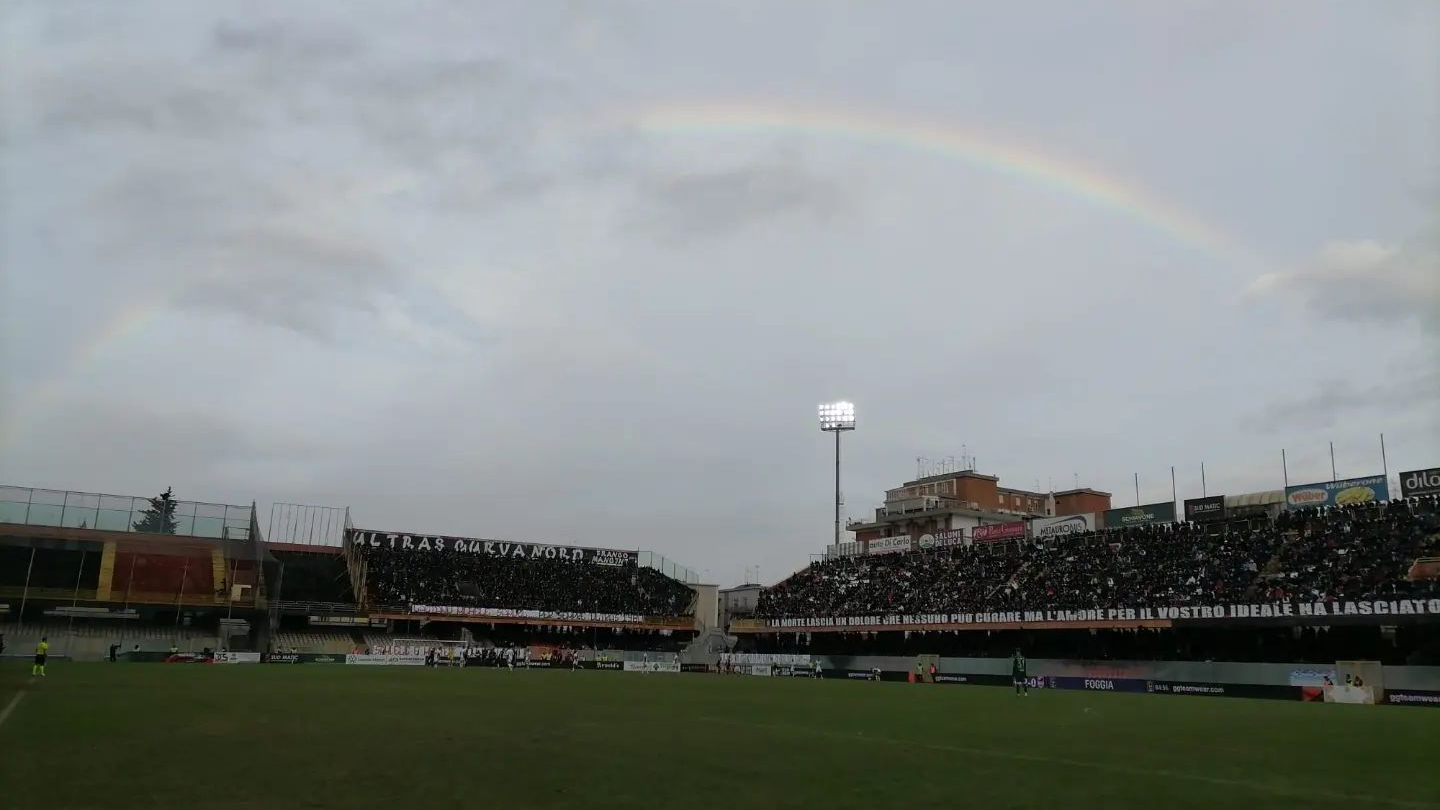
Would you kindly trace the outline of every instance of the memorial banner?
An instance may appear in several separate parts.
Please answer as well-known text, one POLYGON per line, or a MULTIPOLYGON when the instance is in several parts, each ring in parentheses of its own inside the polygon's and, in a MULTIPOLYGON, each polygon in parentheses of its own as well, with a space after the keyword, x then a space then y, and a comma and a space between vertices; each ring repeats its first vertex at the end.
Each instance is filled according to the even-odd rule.
POLYGON ((1175 607, 1133 607, 1066 610, 1025 610, 972 613, 901 614, 822 617, 774 618, 765 621, 765 627, 779 630, 876 627, 917 627, 956 625, 1009 625, 1025 623, 1070 624, 1083 625, 1101 622, 1119 622, 1163 620, 1176 621, 1249 621, 1257 619, 1291 619, 1298 623, 1320 623, 1319 620, 1344 617, 1375 617, 1440 616, 1440 598, 1319 602, 1274 602, 1175 607))

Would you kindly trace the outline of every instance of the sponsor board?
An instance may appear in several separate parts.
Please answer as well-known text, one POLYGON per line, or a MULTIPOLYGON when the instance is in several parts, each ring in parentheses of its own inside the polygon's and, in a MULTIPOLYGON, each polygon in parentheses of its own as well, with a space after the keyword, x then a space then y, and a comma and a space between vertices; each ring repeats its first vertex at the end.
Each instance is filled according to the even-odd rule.
POLYGON ((268 653, 263 655, 261 659, 263 663, 278 664, 291 664, 302 663, 305 659, 298 653, 268 653))
POLYGON ((1288 682, 1290 686, 1303 687, 1322 687, 1336 682, 1336 673, 1334 669, 1305 668, 1293 670, 1289 673, 1288 682))
POLYGON ((1175 502, 1160 502, 1132 507, 1106 510, 1103 517, 1103 525, 1107 529, 1171 522, 1175 520, 1175 502))
POLYGON ((1408 690, 1396 691, 1392 690, 1385 693, 1385 703, 1393 705, 1422 706, 1436 708, 1440 708, 1440 691, 1424 691, 1408 690))
POLYGON ((1293 619, 1300 623, 1313 619, 1348 617, 1440 616, 1440 598, 1424 599, 1318 602, 1278 602, 1176 607, 1139 607, 1069 610, 1025 610, 977 613, 908 614, 767 619, 764 626, 777 629, 839 627, 1014 624, 1031 622, 1084 624, 1106 621, 1222 621, 1268 619, 1293 619))
POLYGON ((477 607, 412 604, 409 607, 410 613, 485 618, 512 618, 569 621, 612 622, 623 622, 638 623, 646 621, 646 617, 632 614, 612 614, 477 607))
POLYGON ((1389 500, 1388 482, 1385 475, 1367 477, 1292 486, 1285 488, 1286 508, 1291 510, 1314 507, 1342 506, 1389 500))
POLYGON ((976 542, 988 542, 1008 539, 1023 538, 1026 534, 1026 524, 1023 520, 1005 523, 981 525, 974 527, 971 532, 972 540, 976 542))
POLYGON ((1184 515, 1186 521, 1197 522, 1220 519, 1225 516, 1224 496, 1211 496, 1184 500, 1184 515))
POLYGON ((623 671, 630 672, 654 672, 677 673, 681 671, 679 663, 674 661, 666 662, 624 661, 623 664, 623 671))
POLYGON ((1042 676, 1046 682, 1046 688, 1068 690, 1123 692, 1143 693, 1149 691, 1149 682, 1142 679, 1066 676, 1042 676))
POLYGON ((877 538, 867 541, 867 554, 882 554, 908 552, 911 547, 911 538, 908 534, 891 537, 877 538))
POLYGON ((1406 498, 1440 494, 1440 468, 1429 468, 1431 469, 1403 472, 1399 475, 1402 497, 1406 498))
POLYGON ((216 652, 213 656, 213 662, 217 664, 257 664, 261 662, 261 654, 257 652, 216 652))
POLYGON ((598 670, 610 670, 619 671, 623 669, 623 662, 617 661, 594 661, 592 662, 582 662, 588 665, 584 668, 592 668, 598 670))
POLYGON ((966 544, 966 540, 963 529, 951 529, 922 535, 918 538, 917 545, 921 550, 958 546, 966 544))
POLYGON ((1035 518, 1030 521, 1031 535, 1035 538, 1053 537, 1095 531, 1095 514, 1078 514, 1059 517, 1043 518, 1035 518))
POLYGON ((474 554, 511 558, 556 560, 613 566, 638 564, 638 552, 631 551, 534 543, 522 543, 461 537, 427 535, 350 529, 345 533, 349 542, 362 548, 384 548, 388 550, 435 553, 440 552, 474 554))
POLYGON ((345 664, 346 655, 317 654, 305 659, 312 663, 316 663, 329 664, 334 663, 345 664))
POLYGON ((681 672, 702 673, 712 671, 708 665, 701 663, 685 663, 681 665, 681 672))
POLYGON ((391 666, 395 665, 412 666, 423 666, 426 658, 422 655, 347 654, 344 661, 348 665, 370 665, 391 666))

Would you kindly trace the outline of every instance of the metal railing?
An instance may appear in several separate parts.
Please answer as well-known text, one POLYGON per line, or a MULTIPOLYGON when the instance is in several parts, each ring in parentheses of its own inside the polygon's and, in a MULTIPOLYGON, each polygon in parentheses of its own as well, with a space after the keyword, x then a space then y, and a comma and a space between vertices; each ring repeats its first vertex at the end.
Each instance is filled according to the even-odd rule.
MULTIPOLYGON (((8 486, 0 486, 0 523, 141 533, 146 520, 154 520, 151 498, 8 486)), ((177 500, 161 533, 204 538, 249 537, 254 507, 177 500)))
POLYGON ((638 565, 652 568, 667 576, 687 584, 697 584, 701 582, 701 578, 699 574, 691 569, 669 560, 661 555, 647 551, 638 551, 638 565))

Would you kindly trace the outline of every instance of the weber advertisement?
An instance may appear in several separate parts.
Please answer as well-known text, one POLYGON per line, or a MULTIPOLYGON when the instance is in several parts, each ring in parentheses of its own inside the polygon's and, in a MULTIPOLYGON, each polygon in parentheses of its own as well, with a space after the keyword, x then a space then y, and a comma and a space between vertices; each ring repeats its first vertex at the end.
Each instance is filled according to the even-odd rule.
POLYGON ((1315 507, 1343 506, 1389 500, 1388 483, 1384 475, 1286 487, 1286 508, 1291 510, 1315 507))
POLYGON ((1211 496, 1193 499, 1184 500, 1184 508, 1185 520, 1193 522, 1201 522, 1223 518, 1225 513, 1224 496, 1211 496))
POLYGON ((349 541, 360 548, 385 549, 396 551, 463 553, 513 558, 557 560, 612 566, 638 564, 638 552, 621 550, 488 540, 472 538, 409 534, 355 529, 346 531, 349 541))
POLYGON ((1026 535, 1026 525, 1024 521, 1011 522, 976 526, 972 530, 971 535, 973 542, 989 542, 1010 539, 1021 538, 1026 535))
POLYGON ((1032 537, 1037 538, 1053 537, 1095 531, 1095 514, 1078 514, 1068 516, 1045 518, 1036 518, 1030 521, 1032 537))
POLYGON ((1403 472, 1399 476, 1402 497, 1407 498, 1440 494, 1440 468, 1431 468, 1431 469, 1403 472))
POLYGON ((1161 502, 1132 507, 1107 510, 1104 514, 1104 528, 1109 529, 1171 522, 1175 521, 1175 504, 1171 502, 1161 502))

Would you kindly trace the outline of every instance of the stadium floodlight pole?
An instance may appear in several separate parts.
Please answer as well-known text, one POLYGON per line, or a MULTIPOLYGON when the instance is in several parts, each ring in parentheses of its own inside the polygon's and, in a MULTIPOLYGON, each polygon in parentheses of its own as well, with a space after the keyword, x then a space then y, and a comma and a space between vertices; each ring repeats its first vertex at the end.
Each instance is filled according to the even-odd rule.
POLYGON ((855 407, 853 403, 846 401, 839 401, 830 403, 822 403, 817 407, 822 432, 833 432, 835 436, 835 503, 833 543, 837 548, 840 543, 842 527, 841 520, 842 499, 841 488, 841 444, 840 437, 842 432, 854 430, 856 426, 855 407))

